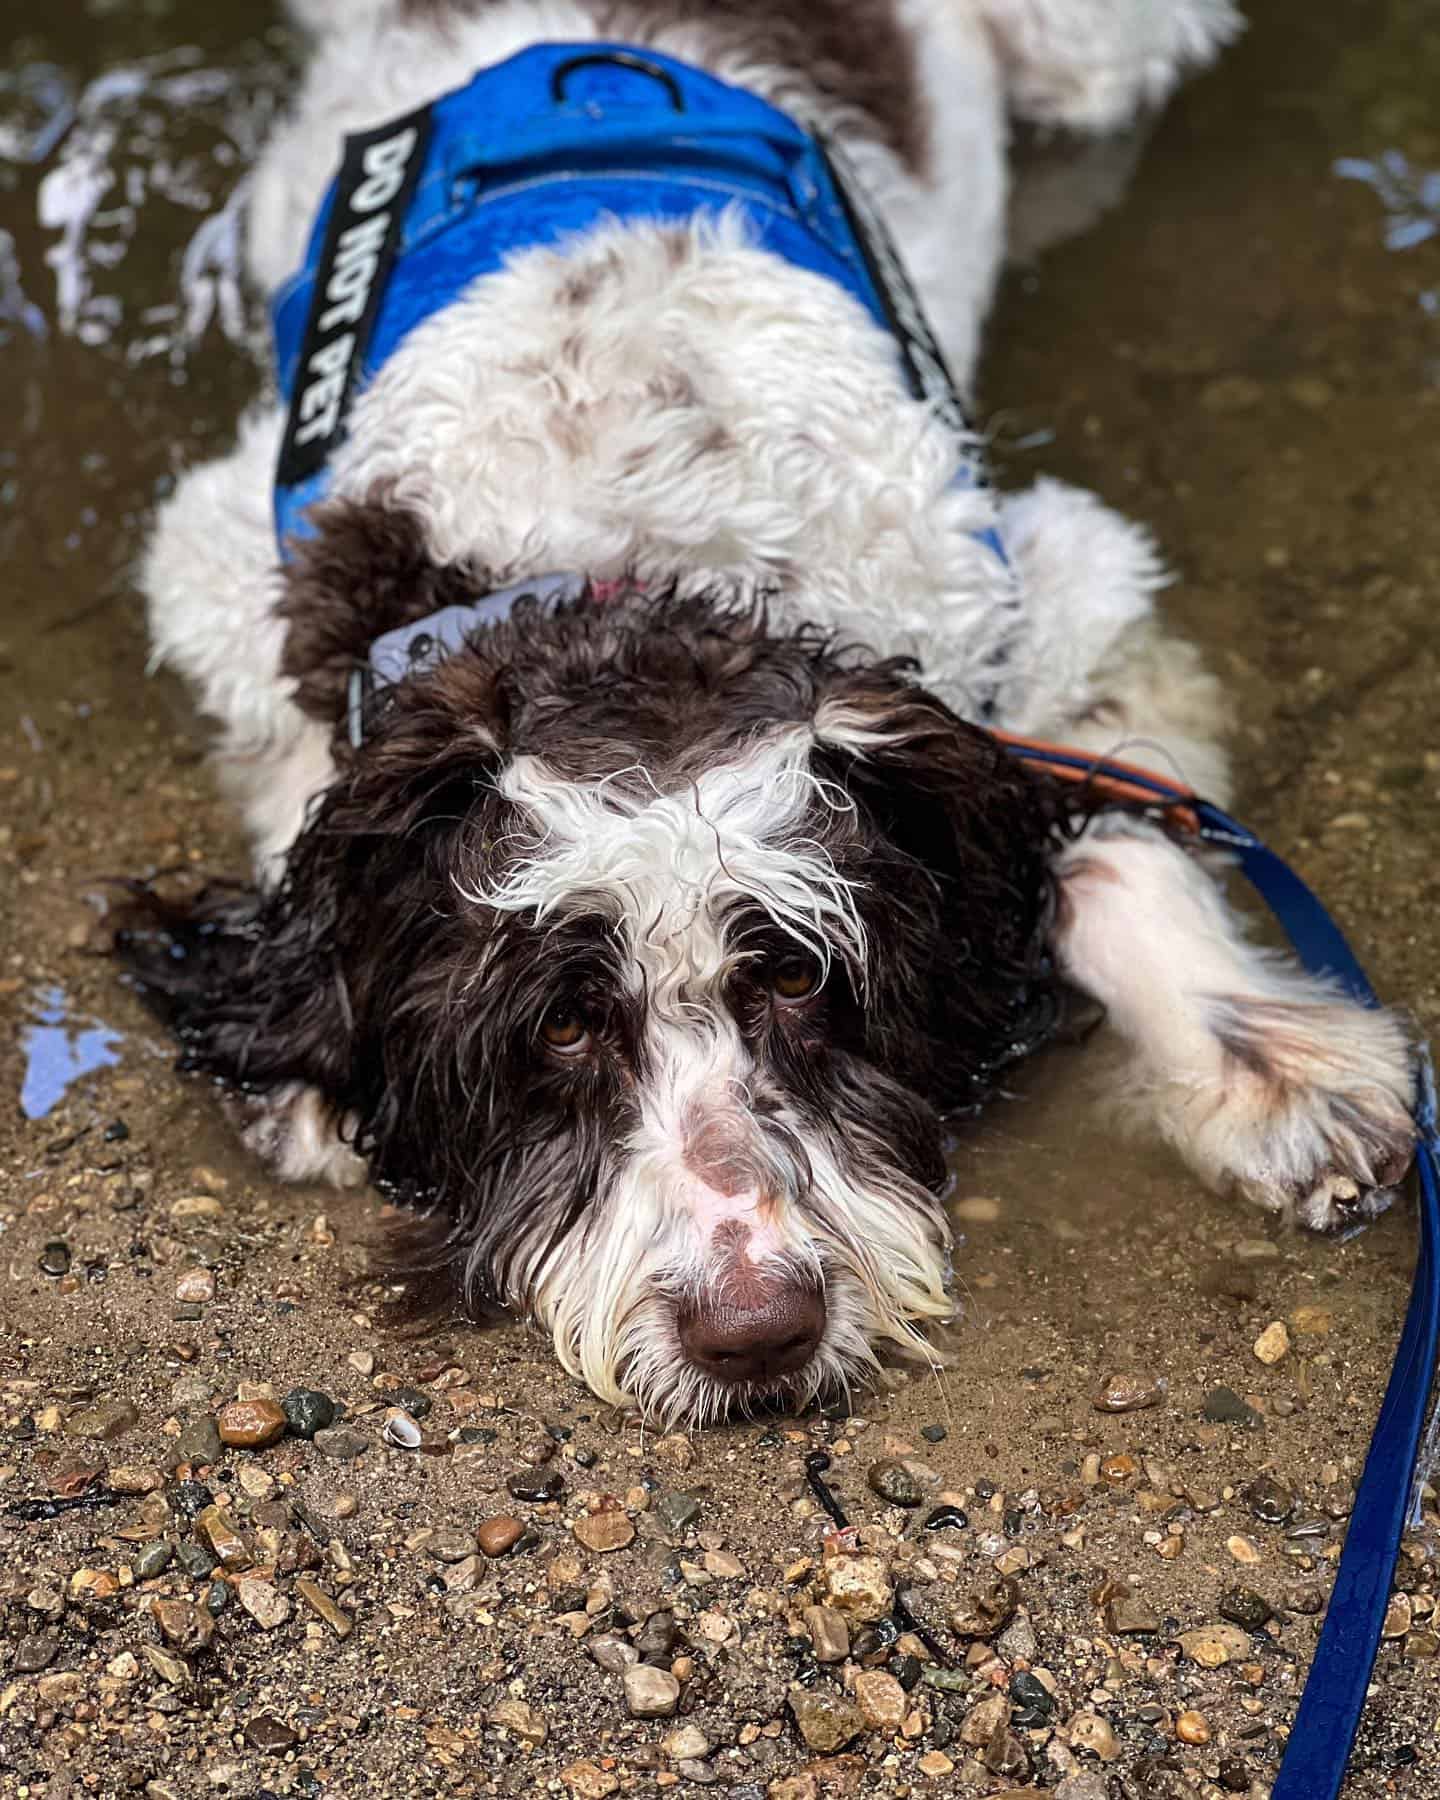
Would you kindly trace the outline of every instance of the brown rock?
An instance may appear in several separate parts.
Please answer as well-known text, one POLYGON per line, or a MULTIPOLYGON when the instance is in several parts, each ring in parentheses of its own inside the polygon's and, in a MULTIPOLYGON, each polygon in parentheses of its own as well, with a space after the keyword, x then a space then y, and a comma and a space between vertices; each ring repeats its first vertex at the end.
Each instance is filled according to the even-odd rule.
POLYGON ((109 1469, 108 1484, 112 1491, 128 1495, 145 1495, 157 1492, 164 1488, 165 1476, 159 1467, 141 1465, 121 1465, 109 1469))
POLYGON ((548 1723, 543 1714, 523 1701, 511 1698, 499 1702, 486 1717, 488 1723, 505 1729, 517 1739, 535 1746, 543 1745, 548 1735, 548 1723))
POLYGON ((1233 1624, 1217 1623, 1200 1627, 1180 1634, 1178 1640, 1185 1655, 1191 1660, 1206 1668, 1217 1668, 1233 1660, 1241 1660, 1250 1654, 1251 1646, 1249 1634, 1233 1624))
POLYGON ((228 1446, 254 1449, 262 1448, 276 1441, 286 1430, 286 1416, 279 1403, 268 1398, 232 1402, 221 1408, 216 1416, 216 1424, 222 1442, 228 1446))
POLYGON ((178 1688, 188 1686, 192 1678, 190 1667, 182 1658, 151 1644, 143 1644, 140 1651, 152 1668, 168 1685, 178 1688))
POLYGON ((201 1267, 184 1271, 176 1280, 174 1293, 175 1301, 186 1304, 204 1304, 213 1300, 216 1289, 215 1277, 209 1269, 201 1267))
POLYGON ((224 1568, 232 1570, 249 1566, 252 1559, 247 1545, 238 1528, 225 1510, 215 1503, 201 1511, 195 1519, 196 1533, 210 1545, 212 1551, 224 1568))
POLYGON ((560 1781, 582 1800, 605 1800, 619 1790, 620 1783, 617 1777, 592 1761, 582 1760, 568 1766, 560 1772, 560 1781))
POLYGON ((865 1721, 857 1707, 835 1693, 794 1687, 789 1693, 788 1704, 803 1739, 810 1748, 827 1755, 842 1750, 864 1729, 865 1721))
POLYGON ((69 1435, 83 1439, 108 1441, 121 1437, 139 1422, 139 1411, 129 1399, 107 1398, 71 1416, 65 1424, 69 1435))
POLYGON ((343 1640, 349 1636, 354 1627, 354 1619, 345 1611, 311 1579, 302 1577, 296 1580, 295 1588, 300 1597, 332 1630, 339 1639, 343 1640))
POLYGON ((892 1735, 900 1729, 908 1709, 908 1701, 904 1690, 893 1676, 882 1670, 863 1670, 855 1677, 854 1698, 869 1729, 892 1735))
POLYGON ((1007 1728, 1011 1715, 1011 1704, 1005 1693, 995 1692, 982 1699, 966 1715, 961 1725, 960 1736, 965 1744, 978 1748, 988 1745, 997 1730, 1007 1728))
POLYGON ((477 1536, 479 1548, 485 1556, 494 1559, 505 1555, 516 1545, 524 1534, 525 1527, 520 1520, 507 1515, 500 1515, 485 1520, 478 1529, 477 1536))
POLYGON ((850 1637, 847 1623, 843 1615, 831 1607, 811 1605, 804 1610, 803 1621, 810 1636, 816 1661, 829 1664, 845 1662, 850 1653, 850 1637))
POLYGON ((885 1562, 878 1557, 853 1553, 843 1553, 825 1559, 823 1578, 827 1600, 831 1607, 862 1623, 871 1623, 890 1616, 894 1603, 894 1591, 885 1562))
POLYGON ((290 1601, 276 1590, 270 1582, 254 1577, 243 1577, 236 1584, 236 1594, 241 1605, 263 1630, 272 1630, 283 1624, 290 1618, 292 1610, 290 1601))
POLYGON ((599 1513, 582 1515, 574 1524, 574 1535, 586 1548, 597 1554, 612 1552, 628 1546, 635 1539, 635 1527, 625 1514, 619 1511, 608 1511, 599 1513))
POLYGON ((213 1640, 215 1627, 213 1616, 207 1610, 183 1599, 162 1599, 155 1602, 151 1612, 166 1642, 183 1653, 207 1649, 213 1640))
POLYGON ((1123 1413, 1157 1406, 1165 1399, 1166 1385, 1165 1380, 1134 1373, 1116 1373, 1108 1376, 1092 1398, 1092 1404, 1096 1410, 1109 1413, 1123 1413))

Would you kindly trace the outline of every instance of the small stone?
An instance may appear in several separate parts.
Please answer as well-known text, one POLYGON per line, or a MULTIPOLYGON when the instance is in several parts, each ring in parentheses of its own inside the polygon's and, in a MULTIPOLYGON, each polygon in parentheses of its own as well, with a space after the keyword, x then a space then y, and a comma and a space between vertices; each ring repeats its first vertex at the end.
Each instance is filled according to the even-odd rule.
POLYGON ((831 1755, 844 1749, 864 1728, 864 1719, 857 1707, 835 1693, 796 1687, 791 1689, 787 1702, 803 1739, 810 1748, 824 1755, 831 1755))
POLYGON ((216 1567, 216 1558, 201 1544, 187 1542, 179 1545, 176 1554, 178 1562, 185 1573, 193 1579, 198 1580, 208 1577, 216 1567))
POLYGON ((1023 1779, 1030 1773, 1029 1757, 1022 1742, 1009 1729, 1002 1729, 995 1734, 983 1753, 982 1760, 984 1767, 992 1773, 1008 1780, 1023 1779))
POLYGON ((927 1531, 937 1531, 949 1529, 965 1529, 969 1524, 969 1517, 959 1506, 952 1503, 947 1503, 936 1507, 925 1518, 923 1528, 927 1531))
POLYGON ((361 1349, 347 1355, 347 1362, 350 1368, 363 1377, 368 1379, 374 1374, 376 1366, 376 1358, 373 1352, 361 1349))
POLYGON ((909 1707, 907 1695, 895 1677, 883 1670, 867 1669, 860 1672, 855 1678, 853 1697, 869 1729, 891 1735, 899 1731, 909 1707))
POLYGON ((138 1679, 140 1674, 139 1663, 133 1652, 123 1651, 104 1665, 108 1675, 119 1681, 133 1681, 138 1679))
POLYGON ((939 1779, 952 1773, 955 1766, 951 1758, 942 1751, 930 1751, 919 1758, 916 1767, 921 1774, 930 1779, 939 1779))
POLYGON ((296 1437, 307 1440, 313 1440, 318 1432, 328 1429, 335 1419, 335 1403, 322 1391, 309 1388, 296 1388, 285 1394, 280 1403, 290 1433, 296 1437))
POLYGON ((1218 1608, 1221 1617, 1251 1632, 1261 1630, 1273 1615, 1273 1610, 1265 1598, 1253 1589, 1241 1586, 1226 1590, 1220 1597, 1218 1608))
POLYGON ((177 1223, 193 1223, 198 1221, 219 1219, 223 1214, 224 1209, 220 1200, 208 1195, 193 1195, 180 1197, 170 1205, 169 1214, 171 1220, 177 1223))
POLYGON ((1071 1718, 1068 1729, 1071 1749, 1087 1751, 1106 1763, 1114 1761, 1120 1752, 1119 1740, 1107 1720, 1096 1712, 1081 1712, 1071 1718))
POLYGON ((242 1490, 249 1498, 263 1502, 272 1499, 278 1488, 276 1480, 265 1470, 256 1463, 247 1462, 239 1469, 237 1479, 242 1490))
POLYGON ((291 1616, 292 1608, 289 1599, 278 1592, 270 1582, 253 1577, 245 1577, 236 1582, 236 1594, 241 1605, 263 1630, 272 1630, 284 1624, 291 1616))
POLYGON ((483 1565, 480 1557, 476 1555, 465 1558, 460 1562, 446 1567, 441 1578, 448 1592, 458 1594, 473 1591, 479 1581, 483 1565))
POLYGON ((192 1678, 190 1667, 182 1658, 155 1645, 146 1643, 141 1646, 141 1653, 164 1682, 173 1687, 179 1688, 188 1686, 192 1678))
POLYGON ((604 1671, 611 1674, 622 1674, 640 1661, 640 1652, 635 1645, 614 1633, 603 1633, 590 1636, 586 1641, 585 1647, 592 1660, 604 1671))
POLYGON ((1061 1781, 1054 1794, 1054 1800, 1110 1800, 1111 1790, 1107 1778, 1095 1769, 1077 1769, 1061 1781))
POLYGON ((945 1441, 948 1435, 947 1429, 944 1425, 933 1424, 922 1427, 920 1435, 928 1442, 932 1444, 938 1444, 945 1441))
POLYGON ((37 1265, 41 1273, 53 1279, 64 1277, 69 1272, 71 1265, 71 1252, 69 1246, 61 1240, 54 1240, 45 1244, 37 1260, 37 1265))
POLYGON ((722 1550, 710 1550, 705 1553, 703 1566, 706 1573, 716 1580, 730 1580, 743 1579, 747 1572, 745 1566, 741 1560, 730 1552, 722 1550))
POLYGON ((1222 1385, 1211 1389, 1207 1394, 1202 1408, 1203 1416, 1208 1422, 1233 1424, 1248 1428, 1258 1427, 1262 1422, 1259 1414, 1229 1388, 1222 1385))
POLYGON ((209 1544, 216 1558, 227 1570, 248 1566, 252 1559, 247 1546, 237 1527, 226 1511, 218 1505, 212 1504, 203 1509, 195 1519, 196 1534, 209 1544))
POLYGON ((160 1468, 147 1465, 119 1465, 111 1468, 108 1475, 108 1484, 113 1492, 126 1495, 146 1495, 160 1491, 165 1484, 165 1476, 160 1468))
POLYGON ((28 1634, 20 1639, 15 1647, 11 1668, 14 1673, 35 1673, 46 1669, 57 1654, 59 1646, 56 1639, 44 1634, 28 1634))
POLYGON ((1280 1362, 1288 1353, 1291 1347, 1288 1330, 1282 1321, 1273 1321, 1259 1335, 1252 1346, 1253 1352, 1257 1359, 1267 1366, 1272 1366, 1280 1362))
POLYGON ((1233 1624, 1210 1624, 1180 1634, 1178 1640, 1185 1655, 1202 1667, 1215 1668, 1234 1660, 1244 1659, 1252 1653, 1248 1635, 1233 1624))
POLYGON ((1107 1377, 1099 1389, 1092 1397, 1092 1405, 1096 1410, 1107 1413, 1123 1413, 1154 1407, 1162 1403, 1168 1387, 1164 1379, 1144 1376, 1132 1373, 1115 1373, 1107 1377))
POLYGON ((560 1773, 561 1782, 582 1800, 606 1800, 620 1789, 619 1778, 590 1760, 581 1760, 564 1768, 560 1773))
POLYGON ((1295 1505, 1293 1494, 1270 1476, 1261 1476, 1252 1481, 1245 1490, 1245 1499, 1253 1515, 1263 1523, 1282 1526, 1292 1517, 1295 1505))
POLYGON ((678 1536, 699 1518, 701 1511, 700 1503, 689 1493, 666 1493, 655 1503, 654 1512, 662 1527, 669 1536, 678 1536))
POLYGON ((971 1223, 995 1223, 1001 1216, 1000 1202, 992 1197, 980 1196, 963 1197, 952 1203, 949 1210, 956 1219, 971 1223))
POLYGON ((1329 1308, 1311 1305, 1301 1305, 1290 1313, 1290 1322, 1298 1335, 1326 1335, 1332 1330, 1333 1315, 1329 1308))
POLYGON ((137 1407, 129 1399, 109 1398, 97 1402, 95 1406, 72 1415, 66 1423, 66 1431, 70 1436, 88 1440, 111 1441, 124 1435, 140 1421, 137 1407))
POLYGON ((708 1754, 711 1748, 710 1741, 700 1729, 692 1724, 685 1724, 670 1732, 662 1741, 661 1749, 666 1758, 674 1762, 702 1758, 708 1754))
POLYGON ((1431 1631, 1410 1631, 1405 1640, 1402 1654, 1408 1660, 1419 1660, 1433 1658, 1440 1654, 1440 1636, 1431 1631))
POLYGON ((889 1504, 907 1508, 918 1507, 925 1497, 925 1488, 909 1463, 903 1459, 886 1459, 872 1464, 867 1471, 867 1483, 874 1493, 889 1504))
POLYGON ((834 1608, 863 1623, 872 1623, 890 1616, 894 1605, 894 1591, 885 1563, 878 1557, 860 1554, 847 1553, 825 1559, 823 1577, 827 1600, 834 1608))
POLYGON ((175 1648, 185 1652, 192 1652, 208 1648, 213 1638, 214 1622, 210 1614, 184 1599, 162 1599, 155 1603, 152 1614, 166 1642, 175 1648))
POLYGON ((287 1421, 281 1406, 272 1399, 236 1400, 221 1408, 216 1417, 216 1426, 223 1445, 258 1450, 276 1441, 285 1432, 287 1421))
POLYGON ((477 1538, 479 1549, 488 1558, 495 1559, 503 1556, 515 1547, 523 1536, 525 1528, 521 1521, 509 1515, 497 1515, 485 1520, 478 1529, 477 1538))
POLYGON ((477 1537, 457 1528, 439 1528, 430 1533, 424 1546, 426 1553, 437 1560, 447 1563, 457 1563, 474 1554, 477 1548, 477 1537))
POLYGON ((593 1553, 602 1554, 622 1549, 632 1543, 635 1537, 635 1526, 622 1511, 608 1511, 595 1514, 583 1514, 574 1524, 573 1529, 576 1539, 593 1553))
POLYGON ((1185 1710, 1178 1715, 1175 1722, 1176 1735, 1185 1743, 1195 1745, 1203 1745, 1210 1741, 1211 1734, 1209 1724, 1204 1714, 1194 1710, 1185 1710))
POLYGON ((643 1660, 651 1662, 669 1661, 677 1638, 677 1625, 674 1615, 666 1609, 649 1614, 634 1640, 634 1646, 643 1660))
POLYGON ((191 1421, 183 1428, 170 1453, 176 1466, 183 1462, 198 1465, 213 1465, 222 1456, 222 1441, 215 1418, 207 1414, 191 1421))
POLYGON ((1410 1630, 1413 1617, 1411 1597, 1403 1593, 1397 1593, 1390 1599, 1382 1626, 1382 1638, 1389 1640, 1403 1638, 1410 1630))
POLYGON ((809 1634, 815 1659, 820 1663, 831 1664, 844 1662, 850 1654, 850 1635, 846 1620, 840 1612, 825 1606, 809 1606, 804 1610, 803 1621, 809 1634))
POLYGON ((1262 1553, 1254 1540, 1241 1534, 1234 1534, 1226 1540, 1226 1550, 1236 1562, 1246 1566, 1257 1566, 1263 1559, 1262 1553))
POLYGON ((370 1447, 370 1440, 359 1432, 342 1426, 316 1429, 313 1439, 316 1449, 329 1460, 348 1461, 358 1458, 370 1447))
POLYGON ((1110 1632, 1125 1635, 1140 1635, 1158 1632, 1161 1628, 1161 1620, 1154 1610, 1136 1596, 1127 1592, 1112 1597, 1106 1607, 1106 1620, 1110 1632))
POLYGON ((203 1267, 186 1270, 175 1280, 174 1297, 179 1302, 189 1304, 205 1304, 213 1300, 217 1288, 213 1272, 203 1267))
POLYGON ((1306 1616, 1318 1615, 1325 1609, 1326 1597, 1322 1588, 1312 1583, 1301 1583, 1287 1590, 1284 1600, 1286 1610, 1306 1616))
POLYGON ((1011 1714, 1011 1703, 1004 1693, 994 1692, 987 1695, 967 1712, 961 1724, 959 1733, 962 1743, 981 1749, 988 1744, 997 1732, 1008 1727, 1011 1714))
POLYGON ((506 1485, 511 1496, 519 1500, 534 1503, 546 1503, 558 1500, 564 1489, 564 1479, 561 1472, 530 1469, 516 1473, 509 1478, 506 1485))
POLYGON ((626 1703, 631 1715, 637 1718, 659 1718, 672 1716, 679 1702, 680 1684, 673 1674, 654 1666, 641 1663, 625 1670, 623 1678, 626 1703))
POLYGON ((539 1710, 518 1699, 510 1698, 499 1702, 488 1715, 487 1723, 503 1728, 516 1738, 533 1746, 544 1744, 548 1735, 548 1721, 539 1710))
POLYGON ((338 1639, 343 1640, 349 1636, 354 1627, 354 1618, 345 1611, 314 1581, 305 1577, 296 1579, 295 1588, 301 1598, 330 1628, 338 1639))
POLYGON ((679 1471, 686 1471, 693 1465, 695 1454, 693 1445, 687 1436, 678 1433, 661 1438, 655 1445, 654 1453, 658 1460, 679 1471))
POLYGON ((393 1404, 402 1409, 415 1421, 424 1420, 433 1410, 434 1402, 432 1396, 414 1387, 403 1386, 392 1391, 390 1397, 393 1404))
POLYGON ((119 1589, 119 1580, 112 1571, 82 1566, 70 1577, 69 1592, 73 1599, 88 1600, 101 1600, 111 1598, 119 1589))
POLYGON ((248 1745, 261 1754, 276 1755, 282 1754, 295 1746, 299 1740, 299 1734, 274 1714, 263 1713, 250 1718, 244 1727, 243 1734, 248 1745))
POLYGON ((1013 1579, 1001 1576, 993 1583, 971 1595, 967 1601, 953 1611, 950 1617, 951 1628, 959 1635, 977 1638, 989 1638, 1009 1622, 1018 1605, 1019 1590, 1013 1579))
POLYGON ((157 1578, 169 1567, 174 1557, 175 1551, 174 1545, 161 1539, 144 1545, 137 1553, 132 1566, 136 1579, 142 1581, 157 1578))

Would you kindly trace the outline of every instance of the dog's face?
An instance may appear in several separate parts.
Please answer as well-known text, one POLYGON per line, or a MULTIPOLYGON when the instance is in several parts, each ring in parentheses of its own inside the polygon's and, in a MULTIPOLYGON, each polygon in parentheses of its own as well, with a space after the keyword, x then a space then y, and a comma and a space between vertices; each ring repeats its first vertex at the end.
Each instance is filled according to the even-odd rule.
POLYGON ((518 1309, 550 1329, 561 1361, 602 1397, 697 1423, 777 1393, 800 1399, 864 1373, 881 1342, 918 1350, 924 1324, 951 1312, 940 1117, 977 1101, 991 1071, 1033 1033, 1047 987, 1036 956, 1047 903, 1044 800, 988 735, 962 725, 893 667, 841 656, 814 634, 775 635, 755 608, 637 597, 579 604, 551 618, 530 609, 426 676, 402 684, 310 820, 241 967, 190 1032, 195 1060, 255 1087, 304 1080, 350 1122, 375 1177, 421 1208, 416 1264, 447 1268, 470 1297, 518 1309))

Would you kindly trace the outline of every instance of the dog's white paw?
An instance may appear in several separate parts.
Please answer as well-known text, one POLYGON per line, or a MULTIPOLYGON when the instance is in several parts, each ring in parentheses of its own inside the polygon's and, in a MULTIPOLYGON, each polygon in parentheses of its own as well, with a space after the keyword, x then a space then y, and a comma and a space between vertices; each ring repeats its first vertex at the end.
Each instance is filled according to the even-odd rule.
POLYGON ((1394 1015, 1331 996, 1280 1000, 1227 994, 1209 1001, 1207 1024, 1221 1052, 1218 1078, 1191 1089, 1181 1105, 1173 1134, 1193 1164, 1219 1186, 1234 1187, 1257 1204, 1314 1231, 1332 1232, 1377 1216, 1387 1208, 1413 1157, 1416 1130, 1408 1107, 1414 1073, 1406 1033, 1394 1015))
POLYGON ((338 1188, 359 1187, 368 1179, 367 1167, 343 1136, 335 1115, 314 1089, 294 1081, 264 1094, 231 1097, 228 1108, 247 1149, 261 1160, 275 1177, 286 1182, 310 1181, 323 1182, 338 1188))

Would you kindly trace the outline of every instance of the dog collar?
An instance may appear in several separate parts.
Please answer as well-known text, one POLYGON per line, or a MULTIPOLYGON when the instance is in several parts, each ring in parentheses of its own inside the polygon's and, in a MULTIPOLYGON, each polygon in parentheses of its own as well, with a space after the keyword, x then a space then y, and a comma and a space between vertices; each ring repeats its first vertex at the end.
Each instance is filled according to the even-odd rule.
MULTIPOLYGON (((294 539, 311 534, 306 512, 325 495, 353 399, 416 326, 522 250, 558 242, 606 221, 681 219, 738 207, 760 247, 840 285, 894 338, 906 385, 954 432, 959 484, 977 486, 984 476, 953 380, 888 233, 833 145, 766 100, 668 56, 614 43, 538 45, 476 74, 469 84, 377 129, 347 137, 340 169, 321 203, 301 270, 279 289, 271 305, 279 384, 289 409, 275 480, 274 516, 282 557, 294 539)), ((999 536, 989 528, 975 535, 1004 560, 999 536)))

